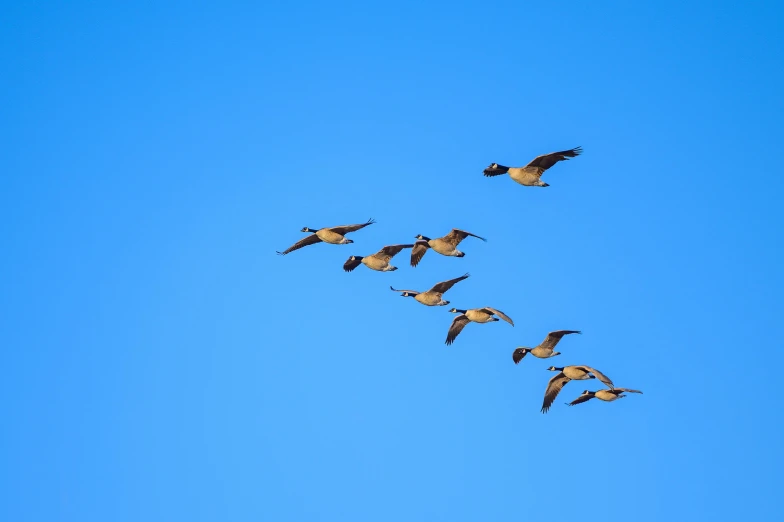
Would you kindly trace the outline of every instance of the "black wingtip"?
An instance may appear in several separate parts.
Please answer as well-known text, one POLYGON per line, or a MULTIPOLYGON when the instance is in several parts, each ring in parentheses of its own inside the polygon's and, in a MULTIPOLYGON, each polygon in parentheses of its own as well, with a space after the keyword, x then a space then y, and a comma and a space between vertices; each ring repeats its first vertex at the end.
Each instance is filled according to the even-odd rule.
POLYGON ((361 259, 353 259, 353 260, 350 258, 344 263, 343 268, 345 272, 351 272, 361 264, 361 259))

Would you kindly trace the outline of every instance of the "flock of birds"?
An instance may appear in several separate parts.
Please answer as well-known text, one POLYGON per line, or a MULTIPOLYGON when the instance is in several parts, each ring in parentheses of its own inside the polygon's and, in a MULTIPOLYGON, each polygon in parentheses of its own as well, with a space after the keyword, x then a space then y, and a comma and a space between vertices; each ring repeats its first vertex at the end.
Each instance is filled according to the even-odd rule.
MULTIPOLYGON (((410 265, 416 267, 429 249, 444 256, 464 257, 464 253, 456 247, 469 236, 485 241, 485 238, 460 229, 452 229, 448 234, 435 239, 419 234, 415 243, 383 246, 377 253, 366 256, 350 256, 343 266, 345 272, 351 272, 361 264, 372 270, 387 272, 398 270, 389 262, 404 249, 411 249, 410 265)), ((548 381, 541 412, 546 414, 560 392, 569 381, 597 379, 608 387, 597 391, 585 390, 580 396, 567 404, 571 406, 582 403, 594 398, 608 402, 626 397, 625 393, 643 393, 638 390, 615 387, 611 379, 601 372, 591 367, 582 365, 561 366, 551 366, 546 370, 559 372, 548 381)), ((484 176, 489 177, 507 174, 516 182, 525 186, 546 187, 550 185, 541 180, 542 174, 556 163, 579 155, 583 150, 579 147, 568 150, 540 155, 523 167, 507 167, 494 162, 484 169, 484 176)), ((307 246, 322 242, 339 245, 354 243, 345 235, 364 228, 376 222, 371 219, 364 223, 316 229, 305 227, 300 231, 311 234, 278 254, 285 255, 307 246)), ((483 324, 502 320, 514 326, 513 320, 500 310, 490 307, 472 309, 450 308, 450 312, 458 314, 452 322, 447 333, 445 344, 451 345, 465 327, 471 322, 483 324)), ((425 306, 444 306, 451 303, 442 296, 457 283, 469 277, 468 272, 462 276, 438 283, 426 291, 390 289, 405 297, 411 297, 425 306)), ((521 347, 514 350, 512 357, 516 365, 529 353, 535 357, 545 359, 561 355, 554 349, 565 335, 582 333, 576 330, 561 330, 548 333, 544 340, 536 348, 521 347)))

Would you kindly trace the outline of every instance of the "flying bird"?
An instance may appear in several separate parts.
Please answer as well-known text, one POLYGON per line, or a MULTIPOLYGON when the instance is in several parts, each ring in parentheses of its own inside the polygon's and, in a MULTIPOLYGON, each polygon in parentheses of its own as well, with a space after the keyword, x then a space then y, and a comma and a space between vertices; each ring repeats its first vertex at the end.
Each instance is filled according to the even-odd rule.
POLYGON ((576 399, 571 402, 566 404, 570 406, 586 402, 593 398, 597 398, 603 401, 611 402, 627 396, 622 393, 637 393, 642 394, 642 391, 622 388, 615 388, 611 389, 603 389, 595 392, 593 391, 586 390, 576 399))
POLYGON ((390 289, 396 292, 401 292, 401 296, 406 297, 412 297, 417 301, 428 306, 442 306, 447 305, 451 302, 443 299, 443 294, 450 289, 457 283, 469 277, 469 273, 464 275, 447 281, 437 283, 429 290, 425 292, 419 292, 412 290, 398 290, 390 286, 390 289))
POLYGON ((513 320, 508 316, 499 310, 489 307, 465 310, 453 308, 448 311, 459 314, 452 322, 449 329, 445 344, 451 345, 462 330, 469 322, 484 323, 499 321, 499 317, 513 326, 514 326, 513 320))
POLYGON ((468 236, 475 237, 483 241, 487 241, 486 239, 472 233, 458 229, 452 229, 448 234, 440 238, 431 239, 421 234, 414 237, 419 240, 415 244, 411 254, 411 266, 416 267, 426 252, 428 248, 432 248, 436 252, 445 256, 462 257, 466 255, 457 249, 457 245, 468 236))
POLYGON ((550 371, 558 371, 559 373, 549 380, 545 393, 541 412, 546 413, 563 387, 571 380, 584 380, 597 378, 608 387, 612 389, 613 385, 612 381, 606 376, 597 370, 587 366, 576 366, 556 367, 552 366, 547 369, 550 371))
POLYGON ((376 222, 372 218, 365 223, 352 225, 345 225, 320 229, 316 230, 308 227, 303 227, 300 232, 310 232, 312 234, 299 241, 281 253, 279 250, 276 254, 284 255, 304 247, 321 242, 325 242, 331 244, 350 244, 354 241, 343 237, 348 233, 356 231, 376 222))
POLYGON ((363 264, 373 270, 385 272, 398 270, 397 268, 389 264, 389 261, 402 250, 406 248, 412 248, 414 244, 395 245, 385 246, 375 254, 366 257, 358 256, 352 256, 344 263, 343 267, 346 272, 352 272, 358 265, 363 264))
POLYGON ((513 355, 513 360, 516 365, 529 353, 534 356, 540 358, 547 358, 559 355, 561 352, 554 351, 554 349, 564 335, 573 334, 581 334, 581 331, 564 330, 549 332, 544 341, 534 348, 524 347, 520 347, 514 350, 513 355))
POLYGON ((508 173, 513 180, 518 183, 525 186, 533 186, 546 187, 550 185, 542 181, 541 177, 545 171, 560 161, 567 160, 571 157, 576 157, 582 153, 582 147, 577 147, 573 149, 541 155, 535 158, 524 167, 509 167, 501 165, 497 163, 493 163, 483 170, 484 176, 489 177, 501 175, 508 173))

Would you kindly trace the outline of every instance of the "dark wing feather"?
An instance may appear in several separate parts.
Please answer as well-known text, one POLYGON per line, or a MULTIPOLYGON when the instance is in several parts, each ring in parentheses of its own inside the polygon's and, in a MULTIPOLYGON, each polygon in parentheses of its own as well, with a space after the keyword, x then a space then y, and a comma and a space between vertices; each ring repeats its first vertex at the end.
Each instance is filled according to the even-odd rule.
POLYGON ((637 393, 642 394, 643 392, 638 390, 622 388, 615 388, 614 387, 613 392, 624 393, 624 392, 629 393, 637 393))
POLYGON ((558 343, 564 335, 571 334, 580 334, 580 331, 562 330, 558 331, 549 332, 544 341, 540 345, 540 347, 548 349, 553 349, 558 343))
POLYGON ((444 344, 451 345, 462 330, 470 321, 466 315, 460 313, 453 321, 450 326, 446 340, 444 344))
POLYGON ((560 372, 550 379, 547 386, 541 411, 543 413, 547 413, 553 402, 564 386, 570 379, 563 374, 563 372, 560 372))
POLYGON ((473 234, 469 232, 458 229, 452 229, 449 233, 442 238, 445 241, 455 246, 456 246, 464 239, 468 236, 475 237, 483 241, 487 241, 486 239, 477 235, 473 234))
POLYGON ((430 290, 432 292, 444 293, 453 287, 456 283, 465 279, 470 276, 468 273, 463 276, 446 281, 440 282, 433 286, 430 290))
POLYGON ((392 291, 399 292, 406 292, 415 295, 419 294, 420 292, 412 290, 402 290, 394 289, 391 285, 390 288, 392 291))
POLYGON ((514 350, 513 355, 513 360, 515 364, 517 364, 524 358, 527 353, 528 352, 521 348, 518 348, 514 350))
POLYGON ((590 367, 586 366, 582 366, 580 367, 594 374, 597 379, 598 379, 603 383, 610 388, 614 388, 613 383, 610 378, 605 375, 599 371, 590 367))
POLYGON ((582 153, 582 147, 577 147, 573 149, 545 154, 534 158, 526 167, 537 167, 543 170, 547 170, 559 161, 567 160, 571 157, 575 157, 582 153))
POLYGON ((350 272, 352 271, 361 264, 361 259, 352 256, 344 263, 343 267, 346 272, 350 272))
POLYGON ((581 396, 569 403, 566 404, 569 406, 573 406, 577 404, 583 403, 595 397, 595 395, 593 394, 582 394, 581 396))
POLYGON ((280 255, 285 255, 291 252, 299 249, 306 246, 321 242, 321 240, 316 234, 312 234, 299 241, 284 251, 282 252, 276 252, 280 255))
POLYGON ((406 248, 411 248, 415 245, 411 244, 406 244, 402 245, 394 245, 384 246, 380 251, 373 255, 383 260, 388 261, 402 250, 406 248))
POLYGON ((415 243, 411 253, 411 266, 416 267, 421 260, 424 255, 429 247, 428 241, 420 240, 415 243))
POLYGON ((512 319, 508 316, 499 310, 489 307, 485 307, 482 309, 488 311, 491 313, 498 316, 499 317, 513 326, 514 326, 514 323, 512 319))
POLYGON ((485 168, 483 172, 484 176, 489 177, 501 175, 508 173, 509 168, 494 163, 489 166, 485 168))
POLYGON ((348 225, 344 225, 328 228, 333 232, 343 235, 352 232, 356 231, 376 222, 371 218, 366 223, 360 224, 348 225))

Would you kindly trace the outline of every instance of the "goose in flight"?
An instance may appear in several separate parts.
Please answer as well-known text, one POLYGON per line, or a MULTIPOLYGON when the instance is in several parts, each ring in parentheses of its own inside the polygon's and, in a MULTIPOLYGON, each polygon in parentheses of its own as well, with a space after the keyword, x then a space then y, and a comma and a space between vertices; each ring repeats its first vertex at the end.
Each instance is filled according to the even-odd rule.
POLYGON ((452 229, 448 234, 440 238, 431 239, 421 234, 415 236, 417 240, 411 253, 411 266, 416 267, 429 248, 433 249, 436 252, 445 256, 462 257, 466 255, 457 249, 457 245, 468 236, 475 237, 485 242, 486 239, 472 233, 458 229, 452 229))
POLYGON ((443 299, 443 294, 450 289, 457 283, 469 277, 469 273, 464 275, 447 281, 437 283, 429 290, 425 292, 419 292, 412 290, 397 290, 390 286, 390 289, 396 292, 401 292, 401 296, 406 297, 412 297, 417 301, 428 306, 442 306, 447 305, 451 302, 443 299))
POLYGON ((452 321, 449 329, 445 344, 451 345, 462 330, 469 322, 484 323, 499 321, 499 317, 513 326, 514 326, 513 320, 508 316, 499 310, 489 307, 473 309, 466 310, 453 308, 449 312, 460 314, 452 321))
POLYGON ((541 177, 545 171, 560 161, 567 160, 572 157, 576 157, 582 153, 582 147, 577 147, 572 149, 541 155, 535 158, 524 167, 509 167, 494 163, 485 168, 483 172, 485 177, 490 177, 507 174, 516 182, 525 186, 533 186, 546 187, 550 185, 542 181, 541 177))
POLYGON ((305 226, 300 232, 310 232, 311 234, 282 252, 278 251, 278 255, 284 255, 304 247, 321 242, 325 242, 331 244, 350 244, 354 241, 343 237, 348 233, 356 231, 376 222, 372 218, 365 223, 360 224, 335 226, 337 227, 322 228, 317 230, 305 226))
POLYGON ((516 365, 529 353, 534 356, 540 358, 547 358, 559 355, 561 352, 554 351, 555 346, 557 345, 564 335, 573 334, 581 334, 581 331, 564 330, 549 332, 544 341, 534 348, 524 347, 520 347, 514 350, 513 355, 513 360, 516 365))
POLYGON ((613 388, 613 383, 609 378, 597 370, 587 366, 573 366, 557 367, 551 366, 547 370, 560 372, 548 381, 548 384, 545 393, 544 400, 541 412, 546 413, 563 387, 571 380, 583 380, 597 378, 609 388, 613 388))
POLYGON ((586 402, 593 398, 597 398, 603 401, 611 402, 627 396, 622 393, 637 393, 642 394, 642 391, 622 388, 614 388, 612 389, 603 389, 595 392, 593 391, 585 390, 578 398, 566 404, 570 406, 586 402))
POLYGON ((343 267, 346 272, 352 272, 358 265, 363 264, 373 270, 385 272, 398 270, 397 268, 389 264, 389 261, 402 250, 406 248, 412 248, 413 244, 395 245, 385 246, 375 254, 368 256, 352 256, 344 263, 343 267))

